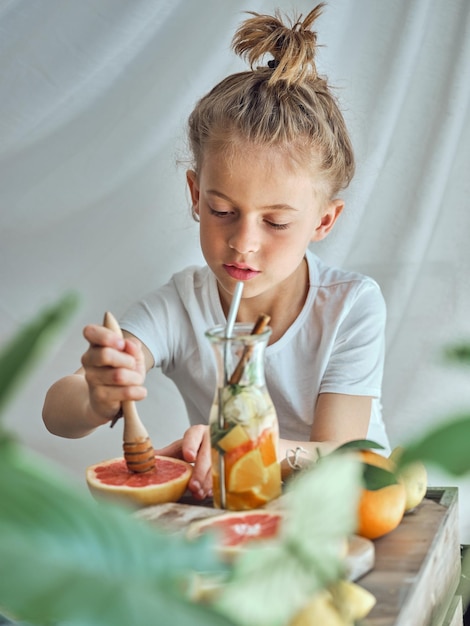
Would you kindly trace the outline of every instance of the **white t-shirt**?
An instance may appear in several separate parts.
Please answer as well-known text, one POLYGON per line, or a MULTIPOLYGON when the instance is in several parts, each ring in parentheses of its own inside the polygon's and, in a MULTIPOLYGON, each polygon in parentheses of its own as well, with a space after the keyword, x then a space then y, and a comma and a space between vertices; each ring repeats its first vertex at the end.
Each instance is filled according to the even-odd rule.
MULTIPOLYGON (((311 252, 307 251, 310 287, 303 309, 286 333, 276 342, 266 348, 265 357, 266 383, 278 415, 281 438, 309 441, 317 395, 326 392, 373 397, 368 438, 381 443, 389 452, 389 445, 382 417, 380 400, 384 357, 385 303, 379 287, 374 280, 359 274, 329 267, 311 252)), ((120 320, 121 327, 139 338, 151 352, 157 367, 176 384, 184 400, 191 424, 207 424, 217 381, 213 349, 205 335, 206 329, 227 322, 220 301, 215 277, 208 267, 191 266, 174 275, 169 282, 130 308, 120 320)))

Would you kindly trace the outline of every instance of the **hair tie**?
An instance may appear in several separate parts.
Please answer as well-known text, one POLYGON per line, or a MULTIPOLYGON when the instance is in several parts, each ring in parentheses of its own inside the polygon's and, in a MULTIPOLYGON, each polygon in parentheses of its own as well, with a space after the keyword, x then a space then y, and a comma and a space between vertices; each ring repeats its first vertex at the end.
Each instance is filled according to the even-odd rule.
POLYGON ((279 60, 273 59, 268 61, 268 67, 271 69, 276 69, 279 65, 279 60))

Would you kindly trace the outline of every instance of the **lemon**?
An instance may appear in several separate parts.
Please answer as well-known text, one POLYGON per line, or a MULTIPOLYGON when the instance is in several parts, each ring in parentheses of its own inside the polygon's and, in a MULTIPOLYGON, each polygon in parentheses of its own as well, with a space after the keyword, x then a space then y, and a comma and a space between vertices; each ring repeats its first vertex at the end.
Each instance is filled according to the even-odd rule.
POLYGON ((353 622, 365 618, 376 603, 376 599, 374 595, 356 583, 348 580, 339 580, 332 585, 329 589, 335 605, 346 622, 353 622))
MULTIPOLYGON (((406 465, 398 472, 397 477, 399 481, 405 486, 406 496, 405 512, 409 512, 420 504, 425 497, 428 483, 427 472, 424 464, 419 461, 415 461, 406 465)), ((399 446, 392 451, 389 458, 393 463, 397 464, 405 449, 399 446)))
POLYGON ((218 446, 226 452, 228 452, 241 445, 249 441, 249 437, 245 429, 239 424, 234 427, 223 437, 218 441, 218 446))
POLYGON ((315 594, 295 616, 290 622, 288 626, 353 626, 353 622, 345 620, 334 604, 332 596, 327 590, 321 590, 315 594))

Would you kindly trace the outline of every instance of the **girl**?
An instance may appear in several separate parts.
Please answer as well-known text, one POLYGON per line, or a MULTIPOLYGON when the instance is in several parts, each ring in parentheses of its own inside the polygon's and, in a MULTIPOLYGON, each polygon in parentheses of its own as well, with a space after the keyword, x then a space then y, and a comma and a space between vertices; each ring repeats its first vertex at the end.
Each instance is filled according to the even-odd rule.
POLYGON ((63 437, 81 437, 116 417, 124 400, 142 400, 145 396, 144 378, 149 368, 158 367, 175 382, 185 401, 191 426, 181 439, 156 453, 181 457, 195 465, 190 488, 198 499, 211 494, 210 447, 207 425, 216 379, 212 349, 204 333, 210 327, 224 323, 237 281, 245 282, 237 321, 254 323, 260 312, 270 315, 272 333, 265 357, 266 381, 278 414, 281 437, 281 459, 289 449, 302 445, 312 456, 327 451, 348 440, 369 437, 389 448, 379 406, 384 353, 385 304, 378 285, 368 277, 327 266, 309 250, 309 244, 326 238, 345 206, 338 193, 348 185, 354 172, 354 157, 345 122, 325 79, 318 75, 315 67, 316 35, 310 28, 322 9, 321 3, 302 20, 286 26, 277 12, 274 17, 253 13, 236 32, 233 42, 235 53, 248 59, 251 70, 226 77, 198 102, 189 120, 189 138, 194 163, 186 175, 195 217, 200 223, 200 239, 206 267, 188 267, 128 311, 120 321, 125 336, 124 340, 103 326, 88 325, 83 332, 90 345, 77 372, 56 382, 47 393, 43 415, 48 430, 63 437))

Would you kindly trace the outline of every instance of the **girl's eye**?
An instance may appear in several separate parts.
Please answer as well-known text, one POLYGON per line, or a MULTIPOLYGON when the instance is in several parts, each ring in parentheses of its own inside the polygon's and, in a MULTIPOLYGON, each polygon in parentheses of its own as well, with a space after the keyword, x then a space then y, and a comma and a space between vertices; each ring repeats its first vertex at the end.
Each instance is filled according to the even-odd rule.
POLYGON ((269 226, 270 227, 276 230, 284 230, 289 228, 289 224, 283 223, 282 224, 268 221, 267 219, 266 222, 269 226))
POLYGON ((231 214, 227 211, 217 211, 213 209, 210 209, 210 214, 216 217, 223 218, 229 215, 231 214))
MULTIPOLYGON (((210 216, 211 215, 217 218, 227 218, 234 214, 232 211, 219 211, 209 207, 210 216)), ((269 228, 276 230, 283 230, 288 229, 290 225, 287 223, 279 223, 273 222, 269 220, 265 220, 265 222, 269 228)))

